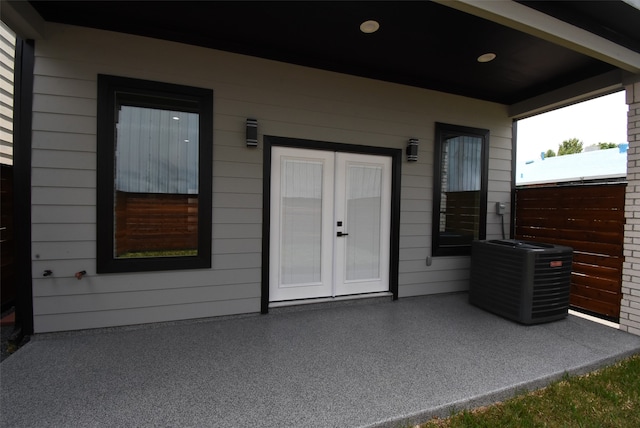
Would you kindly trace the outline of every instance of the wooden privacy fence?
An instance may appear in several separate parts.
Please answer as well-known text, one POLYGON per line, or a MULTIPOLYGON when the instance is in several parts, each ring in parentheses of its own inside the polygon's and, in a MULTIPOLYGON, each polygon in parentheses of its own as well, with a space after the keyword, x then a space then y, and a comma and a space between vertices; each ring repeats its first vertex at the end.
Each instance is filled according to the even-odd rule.
POLYGON ((131 193, 117 191, 116 196, 116 256, 120 256, 135 252, 154 252, 195 250, 198 246, 198 196, 187 194, 163 194, 131 193))
POLYGON ((443 202, 441 206, 445 208, 446 220, 444 226, 444 230, 461 236, 465 236, 469 239, 476 237, 479 229, 480 214, 480 191, 460 191, 456 192, 447 192, 442 194, 443 202))
POLYGON ((606 318, 618 320, 620 312, 623 254, 624 224, 625 183, 551 187, 516 188, 515 239, 543 242, 572 247, 574 251, 571 281, 571 291, 570 304, 577 309, 601 315, 606 318))

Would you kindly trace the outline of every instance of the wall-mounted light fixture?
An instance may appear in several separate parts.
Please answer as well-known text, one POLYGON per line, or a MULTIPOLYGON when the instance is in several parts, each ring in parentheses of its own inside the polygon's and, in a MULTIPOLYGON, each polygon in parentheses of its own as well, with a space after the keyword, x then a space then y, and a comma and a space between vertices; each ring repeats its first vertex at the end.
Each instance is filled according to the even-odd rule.
POLYGON ((246 121, 246 147, 257 147, 258 143, 257 119, 247 118, 246 121))
POLYGON ((407 161, 412 162, 414 162, 418 160, 418 148, 419 140, 416 138, 410 138, 406 149, 407 161))

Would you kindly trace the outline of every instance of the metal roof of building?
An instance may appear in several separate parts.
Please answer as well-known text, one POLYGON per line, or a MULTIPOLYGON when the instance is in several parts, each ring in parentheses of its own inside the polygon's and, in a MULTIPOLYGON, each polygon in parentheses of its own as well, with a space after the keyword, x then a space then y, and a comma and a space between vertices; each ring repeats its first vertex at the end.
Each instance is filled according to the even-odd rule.
POLYGON ((627 152, 628 144, 621 144, 618 148, 590 151, 576 154, 544 158, 542 156, 538 159, 520 163, 516 167, 516 185, 542 184, 593 180, 618 179, 626 177, 627 171, 627 152))

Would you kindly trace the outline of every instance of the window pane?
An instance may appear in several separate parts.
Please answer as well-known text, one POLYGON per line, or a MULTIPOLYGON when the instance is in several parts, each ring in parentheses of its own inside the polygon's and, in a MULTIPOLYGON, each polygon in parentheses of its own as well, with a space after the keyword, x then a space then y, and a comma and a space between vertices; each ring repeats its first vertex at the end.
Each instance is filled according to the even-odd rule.
POLYGON ((118 102, 115 151, 115 205, 114 258, 129 258, 197 255, 198 241, 198 169, 199 117, 197 113, 128 105, 118 102))
POLYGON ((440 229, 441 235, 441 244, 448 245, 470 244, 474 239, 478 239, 479 225, 479 214, 481 178, 481 161, 482 139, 477 137, 463 136, 451 137, 442 143, 441 202, 440 229))
POLYGON ((442 190, 446 192, 465 191, 476 191, 481 189, 481 165, 482 139, 478 137, 463 136, 449 138, 443 142, 442 153, 442 190))
POLYGON ((347 172, 347 223, 349 227, 349 238, 346 242, 346 280, 360 280, 380 278, 380 245, 382 202, 382 167, 349 164, 347 172))
POLYGON ((322 248, 322 192, 323 164, 319 162, 293 159, 283 161, 282 168, 281 199, 282 218, 281 231, 281 284, 286 285, 297 285, 317 283, 321 282, 322 248))

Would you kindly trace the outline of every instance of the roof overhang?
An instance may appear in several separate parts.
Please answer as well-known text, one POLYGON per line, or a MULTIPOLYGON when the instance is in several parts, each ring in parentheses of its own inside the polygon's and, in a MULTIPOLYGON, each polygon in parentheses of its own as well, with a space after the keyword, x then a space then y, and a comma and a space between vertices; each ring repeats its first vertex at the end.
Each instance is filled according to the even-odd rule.
POLYGON ((35 40, 44 38, 44 33, 45 21, 27 1, 12 1, 0 0, 0 19, 8 26, 20 37, 24 39, 31 39, 35 40))
POLYGON ((22 37, 38 39, 46 37, 46 22, 64 23, 163 39, 450 93, 507 105, 510 116, 520 118, 621 89, 626 85, 640 80, 640 9, 638 0, 588 1, 498 1, 451 0, 401 2, 377 1, 296 2, 246 1, 227 2, 209 1, 2 1, 2 19, 22 37), (366 20, 376 20, 381 27, 371 35, 360 32, 359 25, 366 20), (476 59, 487 52, 497 54, 493 61, 482 63, 476 59))
POLYGON ((596 34, 514 1, 435 0, 445 5, 508 27, 599 60, 634 74, 640 74, 640 52, 627 48, 596 34))

